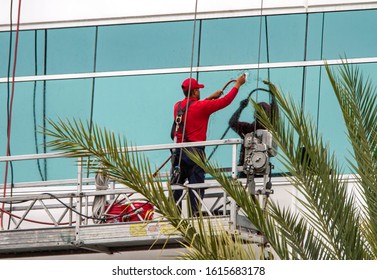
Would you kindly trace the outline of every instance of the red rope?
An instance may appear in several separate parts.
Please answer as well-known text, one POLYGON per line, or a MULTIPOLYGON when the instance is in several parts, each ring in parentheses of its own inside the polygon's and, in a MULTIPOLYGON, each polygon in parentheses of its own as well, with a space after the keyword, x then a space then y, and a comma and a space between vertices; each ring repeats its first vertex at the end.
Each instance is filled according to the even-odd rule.
MULTIPOLYGON (((57 224, 50 222, 46 222, 35 220, 30 219, 26 218, 23 218, 23 221, 31 222, 32 223, 46 225, 50 225, 54 226, 57 224)), ((22 219, 21 217, 7 211, 0 209, 0 212, 4 213, 10 216, 18 219, 22 219)), ((69 222, 65 222, 63 223, 59 223, 56 225, 70 225, 70 223, 69 222)), ((74 221, 72 221, 72 223, 77 223, 74 221)))
MULTIPOLYGON (((10 156, 10 150, 11 130, 12 118, 13 104, 15 88, 15 77, 16 73, 17 55, 18 48, 19 30, 20 21, 21 9, 21 4, 22 0, 19 0, 18 10, 18 14, 16 32, 15 46, 14 55, 13 69, 12 76, 12 86, 10 102, 9 107, 9 113, 7 131, 7 137, 6 156, 10 156)), ((5 168, 4 182, 3 189, 3 197, 6 197, 7 183, 8 171, 9 161, 6 161, 5 168)), ((3 223, 4 203, 2 203, 1 214, 0 212, 1 229, 3 229, 3 223)))

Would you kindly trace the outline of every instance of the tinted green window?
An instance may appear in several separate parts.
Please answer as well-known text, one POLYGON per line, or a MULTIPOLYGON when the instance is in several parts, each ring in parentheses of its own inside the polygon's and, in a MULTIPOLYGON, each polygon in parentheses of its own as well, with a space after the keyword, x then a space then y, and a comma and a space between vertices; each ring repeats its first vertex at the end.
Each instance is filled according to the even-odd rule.
POLYGON ((318 108, 320 100, 320 91, 321 79, 327 78, 326 70, 322 67, 306 67, 306 78, 304 86, 304 111, 312 116, 313 120, 318 125, 317 121, 319 117, 318 112, 318 108))
POLYGON ((322 59, 323 55, 323 51, 322 46, 323 40, 322 35, 323 37, 323 23, 325 19, 326 14, 320 13, 316 13, 318 14, 310 14, 308 18, 308 23, 307 46, 307 60, 318 60, 322 59))
MULTIPOLYGON (((97 71, 109 71, 132 70, 180 67, 189 67, 191 63, 193 23, 191 20, 186 22, 155 23, 151 24, 136 24, 113 26, 104 26, 99 28, 97 66, 97 71)), ((197 39, 195 45, 195 53, 197 53, 197 39)), ((196 55, 194 61, 197 60, 196 55)))
POLYGON ((47 37, 48 42, 47 49, 47 74, 61 74, 72 73, 93 72, 94 68, 95 33, 95 27, 88 27, 84 28, 78 28, 56 29, 48 30, 47 37))
MULTIPOLYGON (((51 119, 55 121, 59 118, 63 120, 75 118, 84 122, 90 121, 90 117, 92 96, 92 79, 79 79, 75 80, 47 81, 47 104, 46 115, 51 119)), ((73 159, 51 159, 47 161, 48 171, 48 178, 57 178, 62 179, 69 178, 73 178, 77 176, 77 169, 73 159)), ((50 137, 47 137, 47 141, 49 141, 50 137)))
POLYGON ((377 10, 371 10, 367 11, 360 11, 327 13, 325 16, 324 50, 324 59, 337 59, 341 57, 353 58, 358 57, 370 57, 377 56, 377 34, 376 30, 377 20, 377 10))
MULTIPOLYGON (((250 17, 248 18, 218 19, 208 20, 204 20, 202 25, 200 63, 201 67, 202 66, 241 64, 258 63, 259 51, 260 17, 250 17)), ((262 40, 260 60, 262 62, 266 62, 266 51, 265 36, 262 35, 262 40)), ((264 20, 261 27, 265 30, 264 20)))
MULTIPOLYGON (((44 119, 49 118, 55 120, 58 118, 64 119, 73 117, 84 120, 90 120, 90 114, 92 80, 79 80, 51 81, 47 82, 45 90, 43 82, 32 82, 16 83, 13 104, 11 146, 11 154, 16 155, 44 153, 44 138, 41 132, 43 131, 44 119)), ((15 181, 22 181, 41 180, 37 165, 37 161, 14 162, 14 177, 15 181)), ((75 177, 75 173, 67 173, 65 167, 58 168, 48 164, 48 178, 50 179, 75 177)), ((6 108, 7 99, 6 94, 1 94, 0 97, 2 107, 0 127, 1 131, 6 132, 7 123, 6 108)), ((0 150, 2 155, 5 155, 6 139, 6 133, 1 133, 1 145, 0 150)), ((6 84, 1 84, 1 93, 5 91, 6 84)), ((55 159, 48 162, 60 162, 65 161, 55 159)), ((44 169, 43 159, 40 163, 44 169)))
POLYGON ((0 59, 2 62, 0 66, 0 77, 6 77, 8 72, 8 68, 9 50, 9 40, 10 40, 8 32, 0 32, 0 59))
MULTIPOLYGON (((319 121, 319 128, 325 139, 329 142, 331 150, 335 152, 342 164, 349 166, 345 158, 352 159, 352 148, 348 140, 345 123, 336 97, 330 84, 326 73, 324 73, 322 77, 322 83, 320 100, 319 121)), ((373 78, 377 76, 377 63, 372 63, 370 64, 360 64, 356 65, 364 75, 364 82, 367 78, 371 79, 373 85, 377 85, 377 79, 373 78)), ((338 66, 331 66, 336 74, 338 66)), ((349 168, 345 168, 345 173, 350 172, 349 168)))
POLYGON ((305 34, 306 24, 306 16, 299 14, 297 15, 292 15, 272 16, 268 17, 268 26, 267 28, 268 32, 269 52, 270 62, 295 61, 302 61, 304 58, 305 34))
MULTIPOLYGON (((97 124, 125 137, 131 146, 146 145, 152 145, 166 143, 172 143, 170 136, 170 131, 173 120, 173 107, 176 101, 182 99, 183 95, 181 88, 182 81, 186 78, 187 74, 175 74, 171 75, 158 75, 127 77, 105 78, 97 79, 96 83, 94 105, 94 120, 97 124)), ((169 151, 159 151, 153 153, 153 157, 149 157, 153 165, 161 165, 170 154, 169 151)))
POLYGON ((349 155, 348 152, 350 147, 348 141, 346 133, 346 129, 340 107, 333 90, 330 84, 327 74, 324 74, 322 78, 322 83, 320 95, 319 120, 318 126, 319 132, 324 138, 325 142, 329 143, 330 152, 336 152, 337 157, 341 164, 346 164, 345 157, 349 155))
MULTIPOLYGON (((16 76, 32 76, 36 74, 43 74, 44 64, 44 30, 33 31, 19 31, 19 38, 17 54, 16 76)), ((12 76, 13 72, 16 33, 14 31, 11 37, 9 32, 0 32, 0 59, 1 63, 0 68, 0 77, 8 77, 8 65, 10 61, 9 75, 12 76), (12 36, 12 45, 9 44, 12 36), (11 53, 9 53, 9 49, 11 46, 11 53)))
MULTIPOLYGON (((6 154, 7 124, 7 107, 8 101, 7 88, 7 84, 3 83, 1 84, 0 85, 0 144, 1 142, 0 149, 0 155, 4 155, 6 154)), ((1 168, 0 171, 1 173, 1 168)))
POLYGON ((60 118, 62 119, 69 118, 91 119, 90 118, 92 87, 92 79, 74 79, 72 80, 48 81, 46 89, 47 93, 47 104, 46 115, 53 120, 60 118))

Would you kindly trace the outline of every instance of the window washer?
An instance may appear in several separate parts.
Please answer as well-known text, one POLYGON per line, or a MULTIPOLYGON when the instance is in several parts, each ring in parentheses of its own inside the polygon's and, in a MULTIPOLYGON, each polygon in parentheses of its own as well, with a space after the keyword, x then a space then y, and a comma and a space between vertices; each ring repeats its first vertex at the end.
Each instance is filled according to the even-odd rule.
MULTIPOLYGON (((224 96, 220 98, 223 92, 219 90, 214 93, 204 100, 200 100, 200 89, 205 87, 203 84, 199 84, 195 79, 191 78, 184 80, 182 84, 182 88, 185 98, 174 105, 174 119, 176 120, 179 111, 181 116, 179 127, 175 129, 174 136, 176 143, 206 141, 207 137, 207 132, 208 122, 211 114, 228 106, 235 98, 240 88, 245 82, 246 76, 243 74, 236 80, 233 88, 224 96)), ((175 149, 172 162, 172 171, 171 184, 184 184, 187 179, 189 184, 204 183, 205 175, 204 170, 193 162, 186 154, 183 150, 175 149)), ((201 199, 204 197, 205 188, 201 188, 195 190, 191 189, 189 191, 191 210, 191 215, 196 215, 198 211, 198 201, 194 193, 196 191, 201 199)), ((204 147, 195 147, 186 149, 190 152, 196 152, 205 158, 205 154, 204 147)), ((176 190, 173 192, 175 201, 179 201, 184 190, 176 190)))

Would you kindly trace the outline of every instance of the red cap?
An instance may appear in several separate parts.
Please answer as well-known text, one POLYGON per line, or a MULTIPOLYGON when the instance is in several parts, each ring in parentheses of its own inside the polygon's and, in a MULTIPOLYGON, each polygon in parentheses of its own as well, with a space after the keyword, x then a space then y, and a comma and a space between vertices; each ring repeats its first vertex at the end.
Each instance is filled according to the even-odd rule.
POLYGON ((204 86, 203 84, 199 84, 196 80, 192 78, 187 78, 189 79, 184 80, 182 84, 182 88, 184 91, 188 91, 189 89, 193 90, 195 89, 204 88, 204 86))

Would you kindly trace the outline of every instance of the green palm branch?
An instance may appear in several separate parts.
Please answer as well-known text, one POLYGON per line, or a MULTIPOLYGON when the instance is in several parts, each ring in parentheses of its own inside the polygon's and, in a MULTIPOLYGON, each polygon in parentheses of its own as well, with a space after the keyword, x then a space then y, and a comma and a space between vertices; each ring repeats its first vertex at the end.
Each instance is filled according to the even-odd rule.
POLYGON ((359 195, 363 225, 362 229, 364 234, 367 238, 372 254, 376 257, 377 241, 377 223, 376 219, 377 209, 377 113, 377 92, 370 79, 364 80, 363 75, 358 68, 344 63, 343 67, 339 70, 339 78, 327 65, 326 69, 331 83, 342 111, 347 129, 347 134, 353 150, 348 161, 349 165, 357 176, 358 181, 357 188, 359 195))
POLYGON ((276 205, 271 205, 271 214, 280 225, 282 232, 290 242, 290 246, 296 247, 296 252, 308 252, 300 255, 300 258, 321 259, 376 259, 375 213, 376 205, 375 201, 376 189, 376 160, 375 155, 376 127, 375 117, 377 110, 375 99, 377 94, 368 81, 365 85, 357 68, 353 68, 344 63, 340 70, 339 78, 335 80, 335 74, 326 66, 327 72, 342 111, 347 128, 350 141, 354 149, 354 158, 348 162, 359 177, 359 192, 348 192, 347 184, 343 179, 343 169, 338 165, 335 155, 330 153, 328 146, 317 132, 315 122, 301 111, 301 107, 295 104, 291 98, 283 96, 273 84, 266 82, 277 100, 281 113, 279 120, 273 125, 262 110, 257 110, 263 117, 265 125, 271 130, 278 145, 282 163, 290 175, 290 180, 300 193, 297 199, 301 206, 300 217, 288 210, 284 212, 276 205), (291 221, 290 225, 301 225, 301 242, 296 242, 290 238, 297 236, 284 222, 291 221))
POLYGON ((156 206, 155 212, 167 220, 183 238, 182 245, 187 248, 187 252, 180 257, 184 259, 255 259, 254 252, 245 240, 224 229, 202 216, 194 218, 185 218, 181 216, 181 212, 176 205, 172 195, 172 190, 168 184, 168 190, 164 188, 162 180, 152 176, 153 172, 148 160, 145 156, 132 152, 132 148, 121 148, 128 147, 126 139, 94 124, 91 134, 89 124, 84 124, 78 120, 61 120, 54 122, 50 120, 51 129, 45 131, 52 139, 48 144, 52 149, 64 151, 68 156, 75 157, 90 156, 92 160, 88 167, 95 172, 100 171, 117 182, 126 185, 142 195, 151 203, 156 206), (228 246, 221 248, 221 244, 228 244, 228 246), (249 249, 240 251, 241 247, 249 249))
MULTIPOLYGON (((254 103, 263 123, 271 132, 278 147, 280 161, 287 172, 286 176, 299 193, 296 197, 299 210, 287 207, 283 208, 276 202, 269 200, 266 206, 254 201, 240 182, 231 178, 228 174, 219 172, 218 166, 211 162, 204 162, 200 156, 191 153, 192 159, 202 166, 207 173, 217 180, 243 213, 265 238, 267 245, 274 257, 281 259, 376 259, 377 248, 376 157, 377 127, 376 92, 368 79, 365 83, 358 69, 345 64, 340 68, 338 76, 326 66, 327 72, 342 111, 346 125, 348 137, 353 148, 353 152, 348 162, 357 177, 357 186, 355 190, 349 191, 343 176, 343 167, 339 165, 335 156, 324 141, 310 115, 303 112, 300 105, 296 105, 293 99, 285 96, 270 82, 265 82, 274 96, 279 108, 279 115, 270 120, 263 110, 254 103)), ((144 196, 157 207, 156 211, 169 221, 183 237, 187 252, 182 258, 191 259, 248 259, 269 257, 263 252, 255 255, 256 248, 234 233, 214 226, 202 217, 194 219, 182 218, 169 190, 167 194, 161 182, 153 177, 148 159, 126 150, 121 151, 119 147, 128 147, 125 139, 95 125, 91 134, 88 126, 78 121, 50 122, 52 128, 46 132, 55 139, 48 144, 53 148, 66 151, 71 156, 90 155, 100 162, 102 170, 117 181, 130 187, 144 196)))
POLYGON ((272 83, 265 81, 279 105, 280 117, 270 120, 263 109, 253 102, 263 123, 272 133, 280 154, 279 160, 287 171, 287 177, 299 193, 296 197, 299 207, 298 212, 293 209, 280 207, 278 203, 270 201, 264 213, 260 205, 254 203, 240 184, 230 180, 217 172, 217 166, 192 158, 220 183, 254 225, 261 230, 275 254, 282 259, 376 259, 376 183, 376 124, 376 92, 369 82, 364 83, 363 78, 358 69, 345 64, 341 67, 339 78, 326 66, 328 74, 341 108, 347 128, 349 138, 353 148, 353 156, 348 162, 358 178, 357 190, 348 191, 343 175, 343 169, 337 162, 335 155, 329 151, 329 147, 323 140, 309 114, 305 114, 292 98, 284 96, 272 83))

